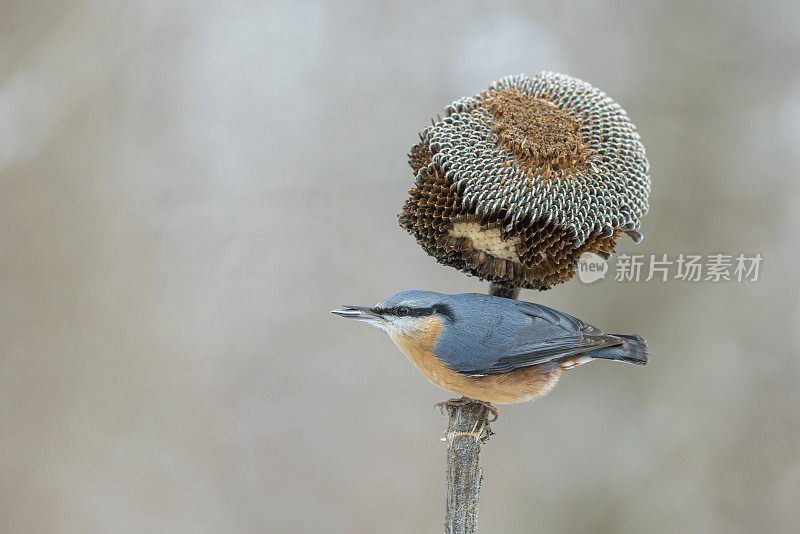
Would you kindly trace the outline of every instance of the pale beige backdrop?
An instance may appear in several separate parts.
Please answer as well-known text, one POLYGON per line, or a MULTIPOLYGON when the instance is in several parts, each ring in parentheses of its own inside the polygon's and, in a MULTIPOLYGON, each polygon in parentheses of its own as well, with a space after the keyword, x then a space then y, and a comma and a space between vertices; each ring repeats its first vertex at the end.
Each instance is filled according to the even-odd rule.
POLYGON ((556 69, 584 78, 621 101, 639 127, 652 164, 653 190, 641 246, 622 240, 618 252, 762 253, 765 261, 757 284, 571 282, 546 293, 524 292, 522 297, 564 309, 610 331, 639 332, 651 343, 652 363, 645 368, 599 363, 569 372, 550 396, 528 405, 505 408, 486 449, 480 520, 483 533, 709 533, 796 532, 800 521, 800 357, 797 242, 800 157, 800 6, 795 2, 660 1, 454 2, 75 1, 5 0, 0 4, 0 533, 438 532, 443 512, 443 419, 432 406, 447 395, 427 383, 380 332, 327 314, 340 303, 369 304, 396 290, 485 291, 487 285, 433 262, 395 223, 412 178, 404 157, 422 127, 453 98, 477 92, 502 74, 556 69))

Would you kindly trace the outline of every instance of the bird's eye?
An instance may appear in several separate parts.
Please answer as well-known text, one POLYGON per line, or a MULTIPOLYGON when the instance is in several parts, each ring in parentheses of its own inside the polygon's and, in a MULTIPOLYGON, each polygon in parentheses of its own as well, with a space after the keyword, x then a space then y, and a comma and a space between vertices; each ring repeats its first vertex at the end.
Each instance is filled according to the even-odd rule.
POLYGON ((409 309, 406 307, 398 307, 396 311, 397 316, 405 316, 409 314, 409 309))

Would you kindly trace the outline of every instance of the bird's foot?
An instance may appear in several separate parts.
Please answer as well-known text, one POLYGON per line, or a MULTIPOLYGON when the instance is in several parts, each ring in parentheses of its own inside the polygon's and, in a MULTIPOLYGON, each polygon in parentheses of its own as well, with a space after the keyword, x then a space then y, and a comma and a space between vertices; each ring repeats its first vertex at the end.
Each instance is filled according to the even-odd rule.
POLYGON ((499 416, 499 410, 490 403, 462 396, 459 398, 453 398, 440 402, 435 405, 440 410, 443 415, 446 415, 445 408, 449 406, 461 406, 472 403, 482 405, 485 409, 492 414, 493 418, 488 421, 493 422, 497 420, 499 416))

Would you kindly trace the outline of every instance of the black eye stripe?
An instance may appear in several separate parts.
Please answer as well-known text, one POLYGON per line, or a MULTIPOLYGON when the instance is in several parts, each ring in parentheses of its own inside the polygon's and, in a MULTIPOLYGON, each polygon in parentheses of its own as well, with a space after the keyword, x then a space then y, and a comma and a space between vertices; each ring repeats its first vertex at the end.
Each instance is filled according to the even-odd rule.
POLYGON ((454 318, 453 310, 448 305, 442 304, 437 304, 430 307, 420 308, 422 307, 401 306, 390 308, 374 308, 374 311, 382 315, 389 315, 411 317, 422 317, 437 314, 446 318, 452 321, 454 318), (408 312, 404 314, 397 312, 403 307, 408 312))
POLYGON ((454 321, 455 317, 454 313, 451 307, 445 304, 437 304, 432 306, 432 310, 442 316, 447 318, 450 321, 454 321))

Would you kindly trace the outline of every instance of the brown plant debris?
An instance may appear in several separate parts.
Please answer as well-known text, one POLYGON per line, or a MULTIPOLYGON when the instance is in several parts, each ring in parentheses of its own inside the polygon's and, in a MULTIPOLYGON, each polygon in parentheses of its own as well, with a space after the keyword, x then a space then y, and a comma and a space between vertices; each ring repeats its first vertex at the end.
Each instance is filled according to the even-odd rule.
POLYGON ((491 134, 497 136, 497 142, 510 150, 514 156, 514 163, 523 168, 533 170, 549 166, 550 174, 555 170, 576 170, 586 162, 588 156, 586 144, 581 138, 579 121, 567 112, 541 98, 536 98, 512 89, 504 88, 484 97, 488 108, 492 113, 491 122, 491 134))
POLYGON ((412 233, 426 252, 442 263, 506 287, 513 286, 541 289, 569 280, 574 274, 574 266, 581 254, 591 252, 605 255, 613 252, 619 231, 605 238, 602 234, 594 234, 578 248, 571 246, 572 240, 563 228, 553 223, 541 220, 519 219, 506 229, 507 213, 485 214, 470 213, 462 208, 463 198, 458 189, 448 182, 440 167, 422 168, 417 185, 404 205, 400 220, 401 225, 412 233), (504 243, 510 243, 512 252, 501 252, 504 243), (471 236, 468 231, 457 232, 453 230, 467 226, 473 231, 471 236))

